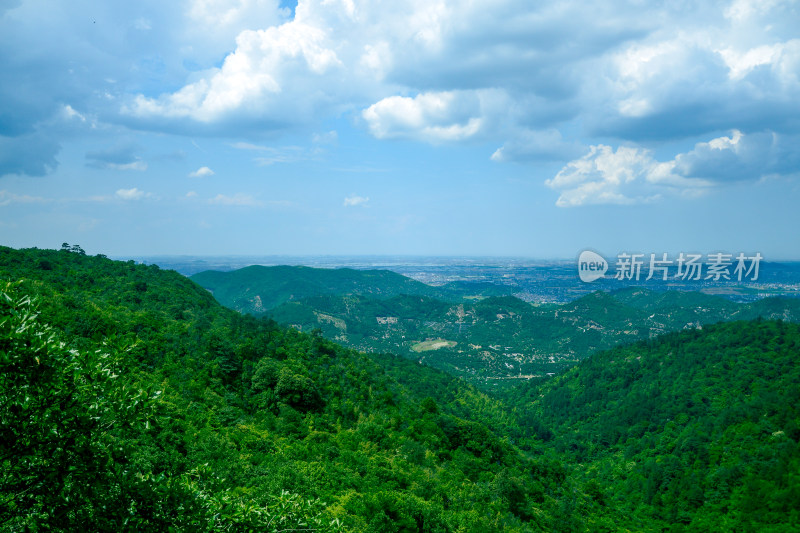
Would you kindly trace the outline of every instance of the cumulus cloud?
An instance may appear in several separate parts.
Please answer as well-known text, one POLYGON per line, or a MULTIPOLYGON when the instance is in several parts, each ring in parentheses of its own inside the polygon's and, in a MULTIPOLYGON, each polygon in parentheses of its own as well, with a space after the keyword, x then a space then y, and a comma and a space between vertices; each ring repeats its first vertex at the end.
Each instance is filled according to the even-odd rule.
POLYGON ((203 166, 194 171, 189 173, 188 176, 192 178, 199 178, 212 176, 215 174, 213 170, 206 166, 203 166))
POLYGON ((693 150, 678 154, 670 161, 657 161, 650 150, 622 145, 615 150, 607 145, 592 145, 588 153, 564 166, 546 185, 561 192, 556 204, 562 208, 593 204, 630 204, 654 201, 665 195, 683 195, 696 196, 724 182, 738 180, 756 181, 769 176, 800 173, 800 156, 795 148, 798 141, 797 137, 786 138, 773 132, 762 132, 746 135, 735 129, 731 134, 696 144, 693 150))
POLYGON ((124 107, 125 113, 158 126, 164 118, 226 128, 232 120, 251 127, 256 121, 262 129, 278 129, 341 112, 356 105, 366 109, 370 131, 383 136, 410 136, 414 130, 424 130, 423 140, 462 139, 472 137, 484 120, 481 98, 471 98, 472 111, 466 121, 439 123, 442 118, 425 106, 431 99, 461 92, 495 90, 521 103, 534 93, 559 102, 577 96, 583 60, 609 50, 642 31, 643 7, 617 6, 612 8, 575 2, 561 2, 558 8, 532 5, 522 1, 489 2, 445 1, 378 2, 308 0, 299 2, 294 19, 277 25, 239 32, 235 50, 226 56, 224 63, 174 92, 155 97, 139 94, 124 107), (434 122, 428 128, 395 122, 400 132, 388 128, 393 108, 409 104, 434 122), (430 95, 407 102, 404 94, 430 95), (587 22, 603 19, 602 26, 587 22))
POLYGON ((429 141, 454 141, 463 140, 474 136, 482 129, 482 117, 470 115, 481 107, 476 100, 479 96, 472 92, 421 93, 413 98, 401 96, 391 96, 380 101, 363 111, 362 115, 368 124, 370 132, 377 138, 419 138, 429 141))
MULTIPOLYGON (((750 128, 767 113, 788 123, 800 113, 792 105, 799 55, 795 31, 778 19, 792 17, 787 2, 752 3, 738 0, 728 7, 696 5, 690 9, 641 3, 589 4, 572 0, 549 5, 510 0, 498 2, 455 0, 388 2, 301 0, 293 20, 272 16, 259 27, 249 24, 236 35, 236 47, 218 68, 211 69, 176 91, 155 97, 139 93, 123 107, 126 113, 157 128, 168 119, 173 126, 184 121, 226 131, 233 123, 264 130, 284 129, 360 107, 365 126, 377 138, 409 138, 430 142, 457 142, 492 134, 504 143, 494 159, 499 161, 535 159, 553 152, 554 146, 538 151, 530 133, 560 130, 567 121, 580 119, 591 133, 635 141, 643 137, 672 138, 734 128, 750 128), (491 105, 500 98, 504 105, 491 105)), ((241 23, 252 2, 194 2, 189 14, 196 21, 220 20, 232 27, 241 23)), ((569 141, 557 151, 570 152, 569 141)))
POLYGON ((175 93, 163 95, 156 99, 138 95, 125 111, 139 117, 165 117, 177 119, 186 118, 203 123, 228 120, 231 116, 245 122, 251 116, 268 116, 281 122, 291 122, 306 111, 304 98, 294 91, 293 81, 301 82, 298 88, 308 84, 303 78, 324 82, 327 73, 341 66, 341 62, 328 41, 328 37, 324 29, 294 21, 289 23, 260 30, 247 30, 240 33, 236 39, 237 49, 226 57, 221 68, 215 70, 213 74, 185 86, 175 93))
POLYGON ((769 131, 745 134, 735 129, 730 135, 717 138, 708 142, 698 143, 693 150, 684 154, 678 154, 675 159, 675 168, 681 175, 718 181, 734 181, 755 180, 774 175, 790 175, 800 173, 800 136, 796 135, 788 136, 769 131))
POLYGON ((759 3, 757 8, 751 9, 755 4, 739 2, 733 11, 740 14, 724 19, 717 11, 705 15, 715 23, 704 27, 690 24, 675 32, 666 25, 644 38, 630 43, 602 59, 599 81, 593 96, 583 101, 584 106, 594 99, 598 113, 592 113, 588 106, 582 111, 587 117, 593 133, 631 138, 672 138, 734 128, 757 130, 768 126, 776 130, 795 131, 800 112, 792 97, 800 88, 800 43, 796 30, 786 25, 785 19, 796 19, 795 8, 783 2, 759 3), (751 12, 747 18, 740 15, 746 11, 751 12))
POLYGON ((643 190, 642 183, 648 181, 651 172, 659 165, 648 151, 629 147, 619 147, 615 152, 611 146, 597 145, 591 147, 589 152, 579 159, 570 162, 553 178, 546 181, 546 185, 561 192, 556 204, 560 207, 570 207, 591 204, 628 204, 651 201, 659 197, 643 190))
POLYGON ((184 20, 187 24, 181 27, 185 41, 192 44, 192 51, 201 62, 205 55, 219 55, 228 52, 237 35, 245 30, 257 30, 280 24, 288 20, 290 15, 287 9, 281 8, 279 0, 190 0, 184 3, 184 20))
MULTIPOLYGON (((110 3, 93 0, 74 0, 68 9, 54 9, 46 3, 6 0, 0 3, 0 54, 3 64, 3 75, 0 79, 0 135, 14 138, 40 131, 49 132, 48 123, 62 116, 89 123, 97 118, 108 124, 129 123, 128 117, 121 116, 120 109, 133 93, 159 94, 165 86, 182 87, 195 73, 219 66, 220 59, 231 52, 237 35, 245 30, 266 28, 287 21, 290 16, 289 10, 280 7, 280 0, 185 0, 178 2, 144 0, 134 3, 110 3)), ((40 175, 54 170, 53 160, 30 154, 28 163, 11 165, 14 173, 40 175)), ((75 138, 74 131, 62 132, 50 144, 59 145, 62 138, 75 138)), ((158 128, 170 128, 163 122, 158 128)), ((143 162, 133 168, 143 168, 143 162)))
MULTIPOLYGON (((348 115, 377 139, 410 139, 430 143, 492 141, 496 150, 486 154, 497 162, 576 159, 575 146, 603 143, 643 148, 649 141, 706 138, 734 129, 751 133, 769 129, 784 137, 800 134, 800 107, 796 105, 800 84, 800 45, 795 2, 781 0, 683 4, 635 2, 580 2, 534 3, 524 0, 340 0, 300 0, 294 14, 277 0, 187 0, 176 4, 150 0, 111 7, 92 0, 79 0, 75 7, 42 18, 35 3, 12 2, 0 22, 5 74, 0 80, 0 132, 11 140, 43 130, 40 126, 57 115, 88 124, 95 117, 128 127, 167 132, 218 135, 254 139, 273 132, 318 132, 326 121, 348 115), (30 62, 16 50, 26 50, 40 61, 30 62), (97 17, 97 24, 85 24, 88 11, 97 17)), ((0 171, 42 175, 56 167, 58 136, 25 157, 10 161, 0 145, 0 171)), ((102 168, 143 170, 148 165, 138 156, 120 163, 87 156, 88 164, 102 168)), ((292 161, 309 155, 278 149, 260 154, 260 164, 292 161)), ((323 146, 328 140, 319 135, 313 142, 323 146)))
POLYGON ((348 207, 352 207, 362 205, 366 205, 369 201, 369 197, 363 197, 355 195, 352 195, 345 198, 343 202, 343 206, 348 207))

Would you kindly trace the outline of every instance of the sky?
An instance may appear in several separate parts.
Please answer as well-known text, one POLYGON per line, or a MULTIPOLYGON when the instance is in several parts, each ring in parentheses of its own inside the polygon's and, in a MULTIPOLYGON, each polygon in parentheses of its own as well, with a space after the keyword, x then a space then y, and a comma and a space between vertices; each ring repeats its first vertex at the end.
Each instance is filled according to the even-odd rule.
POLYGON ((80 245, 87 253, 113 255, 420 255, 570 258, 589 248, 611 256, 625 250, 646 253, 761 253, 768 261, 800 258, 800 2, 778 0, 703 2, 471 0, 299 0, 141 0, 133 3, 90 0, 0 0, 0 245, 58 249, 63 242, 80 245))

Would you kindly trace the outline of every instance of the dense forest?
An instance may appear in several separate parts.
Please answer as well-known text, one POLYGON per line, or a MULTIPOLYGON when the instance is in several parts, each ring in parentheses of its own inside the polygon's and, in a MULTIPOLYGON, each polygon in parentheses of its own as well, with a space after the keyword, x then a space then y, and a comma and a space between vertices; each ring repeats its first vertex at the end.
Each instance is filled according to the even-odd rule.
POLYGON ((225 308, 206 290, 176 272, 84 254, 80 247, 66 245, 60 250, 0 250, 0 530, 205 531, 455 531, 792 531, 800 528, 800 414, 797 406, 800 393, 800 328, 795 324, 758 320, 703 327, 599 353, 552 379, 526 385, 499 399, 437 369, 389 354, 365 354, 337 345, 314 331, 305 333, 225 308))
POLYGON ((784 531, 800 529, 800 348, 800 328, 794 323, 758 321, 722 323, 705 328, 664 335, 660 338, 601 352, 546 383, 516 389, 514 402, 521 420, 527 420, 544 442, 568 462, 589 465, 579 476, 608 490, 604 496, 615 509, 634 515, 642 514, 673 524, 676 531, 682 524, 699 531, 784 531))

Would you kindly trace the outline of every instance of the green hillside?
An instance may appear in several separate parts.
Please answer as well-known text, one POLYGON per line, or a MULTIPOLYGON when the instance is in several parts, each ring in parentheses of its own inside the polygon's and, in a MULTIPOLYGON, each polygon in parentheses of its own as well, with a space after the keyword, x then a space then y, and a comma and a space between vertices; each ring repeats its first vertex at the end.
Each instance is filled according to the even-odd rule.
POLYGON ((281 304, 266 314, 279 322, 304 331, 319 330, 326 337, 362 351, 374 352, 387 351, 410 357, 463 378, 486 389, 507 389, 521 382, 555 373, 583 359, 597 350, 652 337, 671 331, 729 320, 749 320, 760 318, 800 321, 800 300, 772 298, 744 304, 700 293, 675 291, 657 292, 636 288, 609 293, 598 291, 566 304, 537 307, 512 296, 450 302, 424 297, 399 296, 383 299, 361 296, 326 295, 281 304), (440 340, 438 349, 421 352, 415 349, 422 342, 440 340))
POLYGON ((534 531, 552 529, 562 515, 559 502, 566 497, 580 512, 595 515, 594 521, 613 523, 612 513, 598 510, 592 500, 563 488, 565 470, 558 462, 522 453, 507 437, 520 431, 499 402, 439 371, 391 356, 367 357, 320 338, 228 310, 213 300, 209 293, 178 273, 66 251, 0 249, 0 304, 0 530, 229 531, 285 531, 311 528, 320 531, 534 531))
POLYGON ((630 345, 597 354, 555 378, 539 385, 526 385, 514 392, 518 414, 555 451, 572 463, 587 465, 579 474, 585 486, 597 487, 596 499, 631 516, 660 520, 679 531, 797 531, 800 524, 800 327, 794 323, 754 321, 719 324, 698 330, 667 334, 655 340, 630 345))
MULTIPOLYGON (((0 531, 353 531, 357 532, 614 531, 796 531, 800 525, 800 326, 761 320, 720 324, 675 333, 597 353, 552 379, 527 383, 501 401, 444 372, 389 354, 364 354, 265 319, 240 314, 218 304, 207 291, 174 272, 67 251, 0 249, 0 531)), ((481 301, 510 315, 524 308, 512 298, 481 301)), ((411 316, 420 297, 405 296, 395 303, 411 316)), ((780 313, 782 305, 760 304, 780 313)))
POLYGON ((435 288, 388 270, 356 270, 347 268, 323 269, 298 266, 280 266, 268 267, 256 265, 229 272, 207 271, 190 276, 192 280, 209 290, 220 303, 237 311, 259 315, 283 303, 326 295, 367 295, 379 298, 388 298, 399 295, 417 295, 433 297, 448 298, 448 292, 435 288))

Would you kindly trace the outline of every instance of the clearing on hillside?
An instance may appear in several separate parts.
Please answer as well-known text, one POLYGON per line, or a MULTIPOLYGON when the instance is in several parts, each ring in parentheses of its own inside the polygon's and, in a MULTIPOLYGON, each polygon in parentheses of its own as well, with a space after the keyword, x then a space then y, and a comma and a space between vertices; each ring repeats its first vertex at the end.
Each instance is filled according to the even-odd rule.
POLYGON ((433 340, 428 340, 417 343, 411 346, 411 349, 416 352, 428 351, 435 350, 442 348, 447 348, 456 346, 458 342, 441 339, 435 339, 433 340))

